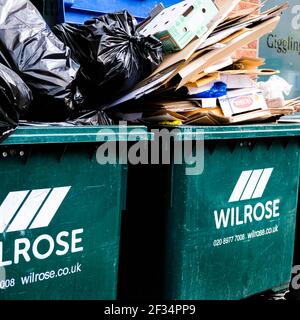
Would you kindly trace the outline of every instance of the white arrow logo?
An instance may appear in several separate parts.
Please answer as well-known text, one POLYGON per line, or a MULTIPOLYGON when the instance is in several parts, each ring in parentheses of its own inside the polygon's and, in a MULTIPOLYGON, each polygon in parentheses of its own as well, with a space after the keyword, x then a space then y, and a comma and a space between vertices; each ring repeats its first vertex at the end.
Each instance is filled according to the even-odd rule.
POLYGON ((64 187, 32 190, 18 191, 9 193, 3 202, 0 207, 0 233, 7 232, 11 232, 45 227, 49 225, 69 191, 71 186, 64 187))
POLYGON ((252 170, 244 171, 242 172, 236 185, 230 197, 229 202, 234 202, 243 200, 256 199, 262 197, 272 173, 274 168, 268 168, 266 169, 252 170))

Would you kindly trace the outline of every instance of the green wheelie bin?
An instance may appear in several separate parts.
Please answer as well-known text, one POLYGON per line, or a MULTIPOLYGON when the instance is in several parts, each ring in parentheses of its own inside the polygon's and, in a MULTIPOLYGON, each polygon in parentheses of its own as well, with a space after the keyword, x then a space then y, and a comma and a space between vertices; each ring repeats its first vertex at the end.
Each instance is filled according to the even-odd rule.
POLYGON ((256 125, 208 127, 180 127, 171 133, 173 140, 169 143, 161 139, 160 146, 162 153, 173 155, 171 164, 129 166, 128 175, 127 203, 123 218, 119 282, 119 297, 125 299, 201 299, 239 299, 248 297, 271 289, 275 291, 288 287, 291 278, 299 181, 299 147, 300 125, 291 125, 268 124, 256 125), (180 141, 193 143, 185 163, 180 164, 175 156, 180 141), (193 157, 199 161, 199 171, 195 174, 188 173, 187 168, 191 168, 193 157))
POLYGON ((99 147, 105 143, 117 144, 146 139, 149 135, 145 127, 133 127, 121 130, 119 126, 99 127, 26 127, 17 129, 14 133, 0 144, 0 178, 1 182, 0 195, 0 300, 19 299, 41 300, 48 299, 116 299, 120 233, 120 221, 126 189, 127 168, 118 162, 99 165, 102 161, 99 147))

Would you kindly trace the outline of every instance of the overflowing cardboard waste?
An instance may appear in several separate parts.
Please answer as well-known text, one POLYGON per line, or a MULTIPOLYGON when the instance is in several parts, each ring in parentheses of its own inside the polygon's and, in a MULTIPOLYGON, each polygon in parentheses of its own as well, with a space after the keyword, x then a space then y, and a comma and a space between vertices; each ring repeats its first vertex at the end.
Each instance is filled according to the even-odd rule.
MULTIPOLYGON (((298 106, 297 99, 291 104, 283 99, 280 106, 274 104, 273 100, 267 99, 261 84, 256 81, 259 76, 273 76, 280 73, 280 70, 268 69, 263 58, 256 58, 242 57, 236 60, 233 55, 238 49, 259 38, 275 29, 282 13, 287 7, 287 2, 265 11, 260 7, 264 5, 257 5, 254 9, 234 10, 240 1, 228 1, 214 1, 218 14, 208 22, 206 32, 195 38, 182 50, 165 56, 164 61, 152 75, 140 83, 126 94, 120 97, 107 106, 108 109, 117 108, 119 118, 133 120, 151 124, 191 124, 212 125, 269 121, 275 121, 279 116, 297 111, 298 106), (194 101, 193 110, 187 110, 194 101), (178 107, 172 108, 172 104, 178 107)), ((142 27, 147 28, 147 24, 142 27)))
MULTIPOLYGON (((40 125, 52 122, 64 125, 109 124, 122 120, 132 123, 163 124, 192 124, 211 125, 271 121, 300 110, 299 99, 285 100, 286 90, 278 97, 274 93, 280 81, 256 81, 259 76, 275 76, 281 71, 269 69, 263 58, 242 57, 238 60, 233 57, 236 50, 270 32, 276 28, 282 13, 288 6, 284 3, 266 11, 258 4, 250 9, 234 10, 241 0, 184 0, 166 9, 160 4, 152 10, 149 17, 139 24, 127 11, 109 14, 86 21, 83 25, 65 24, 59 25, 50 30, 42 16, 29 0, 0 0, 0 62, 18 76, 28 88, 33 97, 25 107, 15 105, 13 121, 6 116, 10 113, 0 113, 1 132, 11 132, 19 123, 40 125)), ((8 109, 4 98, 0 98, 0 110, 8 109)), ((10 90, 16 96, 14 101, 18 101, 18 91, 10 90)))

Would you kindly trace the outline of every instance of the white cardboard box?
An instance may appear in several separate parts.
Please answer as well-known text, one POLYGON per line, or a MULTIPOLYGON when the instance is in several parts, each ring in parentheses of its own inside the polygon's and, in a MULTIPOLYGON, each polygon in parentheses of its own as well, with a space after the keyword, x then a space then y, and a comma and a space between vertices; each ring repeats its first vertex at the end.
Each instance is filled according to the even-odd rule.
POLYGON ((200 37, 208 30, 207 25, 215 18, 219 11, 212 0, 186 0, 175 4, 165 9, 160 12, 144 26, 139 31, 143 36, 153 35, 163 42, 164 51, 168 53, 174 52, 182 49, 196 37, 200 37))
POLYGON ((255 110, 267 110, 268 107, 264 98, 262 91, 255 88, 251 88, 247 89, 243 89, 228 91, 227 95, 219 98, 219 102, 223 112, 225 116, 231 117, 230 116, 239 114, 255 110))
POLYGON ((227 89, 237 89, 252 88, 255 86, 255 82, 247 75, 238 75, 222 74, 219 81, 226 83, 227 87, 227 89))

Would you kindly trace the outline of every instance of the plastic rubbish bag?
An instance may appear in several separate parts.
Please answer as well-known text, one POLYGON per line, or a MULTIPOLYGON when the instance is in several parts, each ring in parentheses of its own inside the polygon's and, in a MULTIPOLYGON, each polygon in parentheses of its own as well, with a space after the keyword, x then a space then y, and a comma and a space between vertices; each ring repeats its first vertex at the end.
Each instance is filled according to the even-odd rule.
POLYGON ((280 108, 284 106, 285 102, 285 96, 289 95, 293 86, 289 84, 286 80, 279 76, 275 75, 274 75, 270 77, 268 81, 264 82, 258 82, 257 84, 258 88, 262 90, 267 103, 270 109, 271 108, 280 108))
POLYGON ((16 71, 32 90, 35 101, 39 104, 31 110, 30 114, 38 118, 43 118, 49 121, 49 116, 58 120, 63 119, 68 116, 70 112, 76 110, 76 105, 82 103, 82 98, 76 89, 75 80, 80 66, 71 57, 71 51, 53 34, 40 14, 30 1, 26 0, 0 0, 0 48, 1 52, 0 61, 11 68, 16 71))
POLYGON ((163 55, 161 42, 152 36, 145 37, 138 34, 135 28, 136 20, 126 11, 110 14, 86 21, 84 25, 66 24, 58 25, 54 28, 54 32, 66 45, 70 47, 75 59, 80 63, 81 67, 79 75, 80 84, 80 88, 90 99, 90 103, 96 103, 109 101, 118 94, 130 89, 141 80, 151 74, 154 69, 162 62, 163 55))
POLYGON ((102 110, 97 111, 93 110, 95 111, 90 112, 75 119, 63 121, 64 122, 36 122, 25 120, 20 120, 20 126, 41 127, 55 126, 64 127, 85 126, 109 125, 113 124, 112 118, 111 120, 108 115, 102 110))
POLYGON ((19 119, 19 115, 27 110, 32 100, 32 95, 31 91, 28 87, 23 81, 15 72, 0 64, 0 141, 8 134, 12 132, 14 128, 18 125, 19 119))
POLYGON ((67 123, 74 125, 111 125, 113 124, 113 120, 109 117, 105 111, 101 110, 96 110, 98 111, 93 111, 83 115, 77 118, 72 120, 68 120, 67 123))

